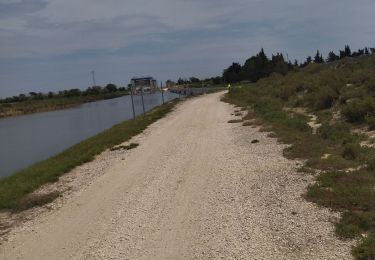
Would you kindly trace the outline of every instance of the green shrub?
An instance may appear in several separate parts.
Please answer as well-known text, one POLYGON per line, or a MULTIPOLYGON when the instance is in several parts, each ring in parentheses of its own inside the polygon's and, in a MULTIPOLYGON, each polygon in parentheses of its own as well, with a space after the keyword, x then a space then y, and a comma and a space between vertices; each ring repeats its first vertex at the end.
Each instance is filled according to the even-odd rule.
POLYGON ((342 237, 347 238, 353 238, 365 232, 375 229, 375 212, 374 211, 370 212, 345 212, 342 216, 340 222, 336 224, 336 233, 342 237))
POLYGON ((373 98, 367 98, 363 100, 357 99, 351 100, 344 108, 342 111, 343 114, 349 122, 361 123, 364 122, 365 118, 373 113, 375 108, 375 104, 373 98))
POLYGON ((355 143, 348 143, 347 145, 346 143, 342 152, 342 157, 348 160, 354 160, 358 158, 359 158, 361 152, 361 148, 359 144, 355 143))
POLYGON ((352 250, 353 256, 354 254, 355 259, 360 260, 371 260, 375 259, 375 231, 371 232, 370 232, 369 236, 361 241, 361 243, 356 247, 352 250))
POLYGON ((314 93, 313 98, 313 106, 315 110, 319 110, 324 109, 331 108, 336 100, 338 99, 338 93, 334 91, 331 87, 327 86, 323 86, 325 87, 321 87, 318 91, 314 93))
POLYGON ((366 85, 368 90, 371 91, 375 91, 375 79, 371 79, 366 85))
POLYGON ((366 123, 368 126, 368 128, 370 131, 375 130, 375 116, 373 115, 367 115, 365 118, 366 123))
POLYGON ((353 137, 348 126, 344 124, 337 124, 331 125, 327 123, 323 123, 321 127, 318 129, 317 133, 322 139, 330 141, 336 143, 341 144, 352 141, 353 137))

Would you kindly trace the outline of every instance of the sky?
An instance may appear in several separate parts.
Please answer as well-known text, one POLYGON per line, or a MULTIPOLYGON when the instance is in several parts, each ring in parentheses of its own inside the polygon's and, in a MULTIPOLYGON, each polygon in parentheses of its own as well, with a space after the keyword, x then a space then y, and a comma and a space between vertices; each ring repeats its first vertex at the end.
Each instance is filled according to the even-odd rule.
POLYGON ((269 56, 273 53, 281 52, 290 59, 304 60, 308 55, 313 55, 318 48, 326 57, 328 51, 342 49, 346 43, 353 49, 367 47, 375 47, 375 0, 369 0, 231 0, 90 0, 0 0, 0 98, 33 91, 44 92, 75 88, 85 89, 92 84, 90 71, 95 70, 97 84, 104 85, 111 82, 121 86, 127 85, 132 77, 137 76, 150 75, 161 81, 193 76, 203 78, 221 75, 223 70, 233 62, 243 63, 247 58, 255 54, 263 47, 269 56))

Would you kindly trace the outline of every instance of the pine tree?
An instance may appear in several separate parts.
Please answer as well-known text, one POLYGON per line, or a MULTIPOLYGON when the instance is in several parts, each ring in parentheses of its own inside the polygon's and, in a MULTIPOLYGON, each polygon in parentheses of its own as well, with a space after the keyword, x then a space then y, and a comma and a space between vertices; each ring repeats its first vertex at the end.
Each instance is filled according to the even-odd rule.
POLYGON ((314 63, 320 63, 320 53, 318 49, 314 58, 314 63))
POLYGON ((312 63, 312 57, 310 56, 308 56, 306 60, 306 64, 308 64, 312 63))
POLYGON ((323 58, 318 49, 317 52, 314 58, 314 63, 324 63, 324 59, 323 58))
POLYGON ((347 46, 346 44, 344 52, 345 53, 345 57, 351 57, 351 50, 348 44, 347 46))
POLYGON ((330 52, 329 53, 327 58, 327 62, 332 62, 338 60, 340 57, 337 55, 332 51, 330 52))

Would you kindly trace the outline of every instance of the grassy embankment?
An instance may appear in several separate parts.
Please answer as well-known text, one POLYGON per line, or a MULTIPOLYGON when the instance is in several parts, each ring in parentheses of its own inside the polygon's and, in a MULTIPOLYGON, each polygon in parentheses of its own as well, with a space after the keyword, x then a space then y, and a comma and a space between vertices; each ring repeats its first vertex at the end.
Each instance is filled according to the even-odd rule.
MULTIPOLYGON (((370 131, 375 130, 375 55, 358 58, 349 58, 330 64, 312 64, 305 68, 296 70, 284 76, 275 75, 252 84, 236 84, 230 91, 225 100, 247 109, 249 114, 243 120, 253 120, 251 124, 261 124, 266 131, 273 132, 269 135, 278 137, 280 141, 292 145, 283 152, 286 157, 303 159, 307 161, 300 170, 302 174, 307 173, 316 174, 316 183, 310 185, 305 195, 307 200, 343 213, 341 219, 336 225, 336 234, 342 238, 357 238, 359 242, 352 252, 356 259, 375 259, 375 133, 370 131), (316 130, 312 129, 311 125, 312 115, 316 116, 316 130)), ((244 125, 249 125, 249 121, 245 121, 244 125)))
POLYGON ((45 99, 37 100, 33 99, 20 102, 6 103, 0 103, 0 118, 5 117, 21 115, 34 113, 39 112, 43 112, 74 107, 85 103, 101 100, 115 98, 123 96, 128 93, 119 91, 117 92, 109 93, 105 93, 97 95, 78 96, 68 97, 57 97, 45 99))
MULTIPOLYGON (((172 101, 156 108, 147 113, 145 117, 140 116, 133 120, 126 121, 114 126, 107 130, 78 144, 51 158, 36 164, 0 181, 0 209, 22 210, 49 202, 56 198, 59 194, 53 193, 41 197, 29 195, 43 184, 57 181, 60 176, 68 172, 77 166, 93 160, 95 156, 102 152, 130 139, 132 137, 140 133, 150 125, 170 112, 178 101, 172 101)), ((138 144, 131 144, 127 146, 119 148, 130 149, 135 148, 138 144)))

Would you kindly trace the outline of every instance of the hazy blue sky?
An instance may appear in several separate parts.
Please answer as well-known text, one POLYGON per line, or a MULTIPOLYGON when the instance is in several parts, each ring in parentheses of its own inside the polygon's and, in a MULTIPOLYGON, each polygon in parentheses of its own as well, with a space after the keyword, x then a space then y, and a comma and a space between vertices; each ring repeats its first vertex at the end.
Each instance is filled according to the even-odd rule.
POLYGON ((180 76, 187 77, 193 76, 202 77, 216 76, 222 73, 222 69, 234 61, 243 63, 246 58, 258 52, 261 47, 265 48, 267 54, 278 52, 288 53, 290 59, 303 59, 320 49, 325 56, 328 51, 340 49, 347 43, 354 49, 366 46, 375 47, 375 0, 369 0, 234 0, 230 1, 218 0, 36 0, 0 0, 0 97, 8 96, 31 91, 52 91, 71 88, 86 88, 91 84, 90 71, 95 69, 98 85, 110 82, 125 86, 132 76, 151 75, 159 80, 174 79, 180 76))

